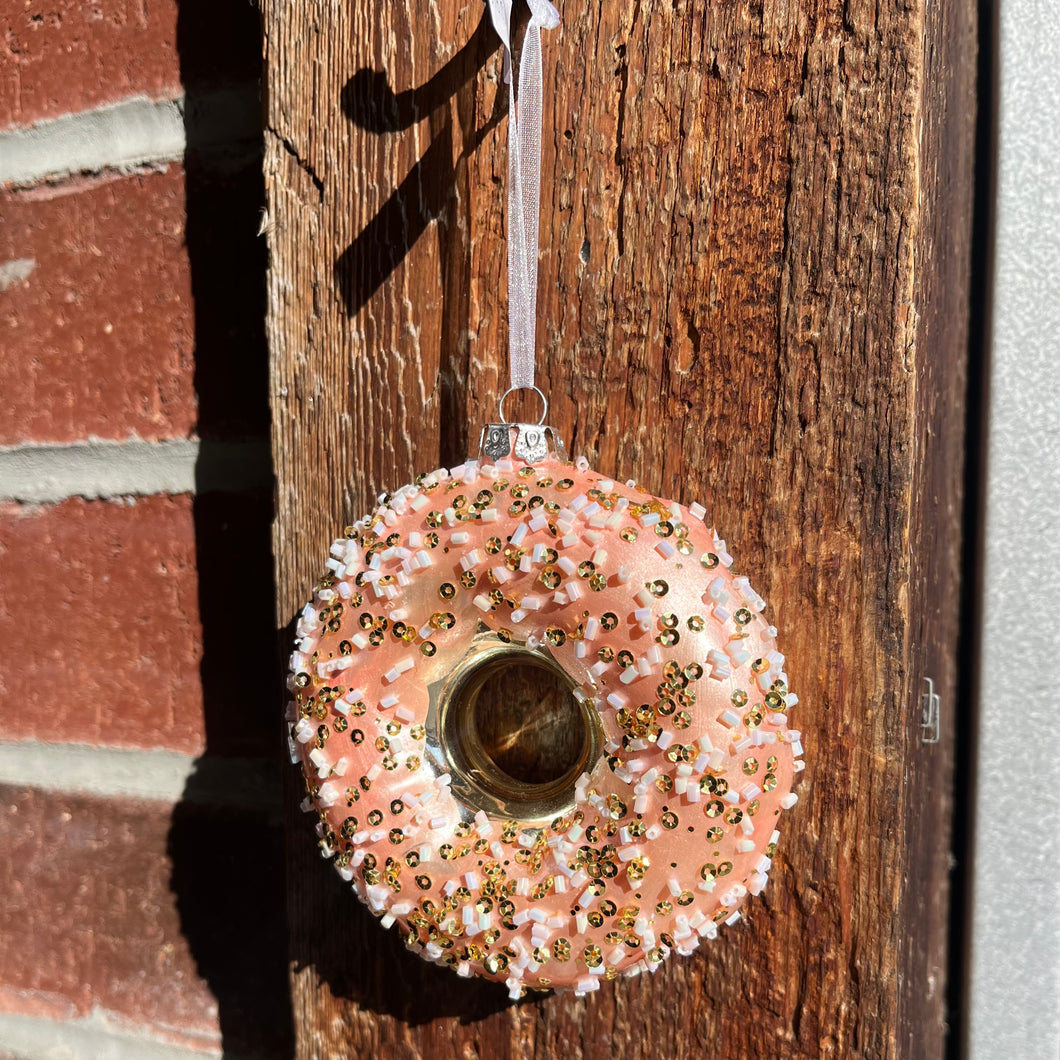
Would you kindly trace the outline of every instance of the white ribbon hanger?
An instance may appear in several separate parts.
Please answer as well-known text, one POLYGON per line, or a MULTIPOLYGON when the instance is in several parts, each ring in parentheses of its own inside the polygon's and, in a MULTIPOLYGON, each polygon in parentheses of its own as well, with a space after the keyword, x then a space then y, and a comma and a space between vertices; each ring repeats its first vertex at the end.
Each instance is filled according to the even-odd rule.
POLYGON ((510 390, 525 388, 535 389, 535 342, 540 195, 542 96, 541 29, 554 29, 560 22, 559 11, 547 0, 518 0, 528 3, 531 15, 522 44, 517 83, 512 74, 511 14, 514 0, 489 0, 493 23, 505 47, 505 79, 509 85, 508 214, 508 262, 510 390))

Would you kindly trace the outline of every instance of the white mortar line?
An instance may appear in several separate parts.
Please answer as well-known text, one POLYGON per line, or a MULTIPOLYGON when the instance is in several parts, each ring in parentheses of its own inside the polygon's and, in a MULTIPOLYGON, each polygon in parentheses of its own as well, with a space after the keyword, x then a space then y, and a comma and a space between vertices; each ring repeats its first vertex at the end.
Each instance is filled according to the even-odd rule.
POLYGON ((4 292, 15 283, 20 283, 26 280, 36 268, 36 260, 31 258, 16 258, 0 264, 0 292, 4 292))
POLYGON ((134 439, 126 441, 91 440, 72 444, 29 444, 0 448, 0 500, 34 503, 54 503, 75 496, 92 499, 163 493, 190 493, 217 490, 238 491, 270 484, 269 454, 265 442, 202 442, 190 440, 143 441, 134 439))
POLYGON ((158 800, 168 802, 184 800, 216 806, 262 809, 271 813, 278 807, 280 797, 276 778, 278 767, 273 761, 242 758, 196 757, 171 751, 104 748, 73 744, 48 744, 35 741, 0 742, 0 784, 66 793, 158 800))
POLYGON ((142 1034, 133 1033, 124 1026, 125 1020, 97 1009, 86 1017, 69 1020, 52 1020, 20 1014, 0 1012, 0 1042, 4 1051, 36 1060, 83 1060, 89 1056, 97 1060, 197 1060, 222 1055, 217 1040, 204 1040, 202 1050, 179 1046, 142 1034))
POLYGON ((40 122, 32 126, 0 132, 0 183, 28 184, 84 172, 97 172, 104 169, 127 170, 153 163, 162 163, 182 159, 185 149, 184 98, 154 101, 144 97, 135 97, 116 104, 40 122))

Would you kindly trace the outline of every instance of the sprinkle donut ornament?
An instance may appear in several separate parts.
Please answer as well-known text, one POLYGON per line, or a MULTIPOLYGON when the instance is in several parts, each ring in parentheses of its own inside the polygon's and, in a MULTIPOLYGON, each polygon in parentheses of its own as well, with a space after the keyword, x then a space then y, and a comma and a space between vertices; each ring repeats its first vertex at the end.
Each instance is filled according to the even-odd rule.
POLYGON ((333 543, 325 575, 300 619, 288 677, 291 751, 306 776, 305 810, 315 818, 321 851, 385 927, 397 926, 411 949, 462 974, 504 981, 514 998, 531 989, 597 990, 602 980, 654 970, 672 953, 686 954, 740 917, 742 904, 764 888, 778 841, 780 813, 797 802, 791 783, 802 767, 800 733, 789 722, 796 702, 763 600, 734 568, 724 541, 706 524, 704 507, 667 501, 566 460, 557 436, 548 426, 489 425, 478 460, 433 472, 381 499, 379 507, 333 543), (572 696, 576 753, 561 775, 533 784, 506 774, 483 741, 475 705, 484 684, 527 664, 552 672, 572 696))
MULTIPOLYGON (((742 904, 766 884, 779 834, 779 816, 797 801, 791 782, 802 767, 800 733, 788 723, 796 703, 763 601, 741 575, 699 504, 682 506, 568 461, 558 435, 542 422, 509 424, 504 395, 497 422, 484 429, 479 454, 459 467, 437 470, 381 499, 378 507, 333 543, 324 578, 301 616, 288 679, 291 759, 302 764, 307 789, 303 808, 314 817, 321 852, 376 916, 426 959, 504 983, 516 999, 530 989, 598 990, 602 980, 654 971, 671 953, 686 954, 740 917, 742 904), (498 751, 513 713, 489 707, 491 689, 525 697, 527 667, 557 685, 566 701, 564 754, 540 774, 518 775, 498 751)), ((510 390, 537 390, 534 373, 542 87, 541 29, 557 26, 560 15, 547 0, 529 0, 530 18, 519 46, 519 77, 509 90, 508 289, 510 390)), ((512 0, 489 0, 491 15, 511 66, 512 0)))

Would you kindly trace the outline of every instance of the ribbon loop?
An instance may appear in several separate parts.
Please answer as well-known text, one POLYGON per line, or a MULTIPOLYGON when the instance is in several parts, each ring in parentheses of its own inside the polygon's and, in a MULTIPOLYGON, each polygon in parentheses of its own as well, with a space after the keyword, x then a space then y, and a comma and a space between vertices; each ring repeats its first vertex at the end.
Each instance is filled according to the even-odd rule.
POLYGON ((543 29, 550 30, 558 27, 561 21, 558 9, 547 0, 527 0, 531 11, 532 20, 543 29))
POLYGON ((541 29, 552 29, 560 24, 559 11, 547 0, 527 0, 531 15, 522 44, 518 74, 518 94, 511 72, 512 53, 511 28, 512 0, 489 0, 493 23, 505 47, 505 77, 509 84, 508 215, 508 238, 509 352, 511 388, 535 388, 535 343, 540 194, 542 95, 541 29))

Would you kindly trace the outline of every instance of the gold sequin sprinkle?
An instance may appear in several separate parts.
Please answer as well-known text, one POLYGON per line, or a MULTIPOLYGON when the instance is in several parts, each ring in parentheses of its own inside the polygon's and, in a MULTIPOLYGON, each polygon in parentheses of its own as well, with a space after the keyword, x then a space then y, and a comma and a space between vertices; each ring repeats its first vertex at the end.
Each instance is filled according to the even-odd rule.
POLYGON ((547 588, 551 590, 559 589, 563 577, 555 567, 546 567, 539 577, 540 582, 547 588))
POLYGON ((626 866, 626 873, 628 880, 632 883, 636 883, 642 881, 647 874, 649 866, 649 859, 645 856, 638 856, 631 859, 626 866))

